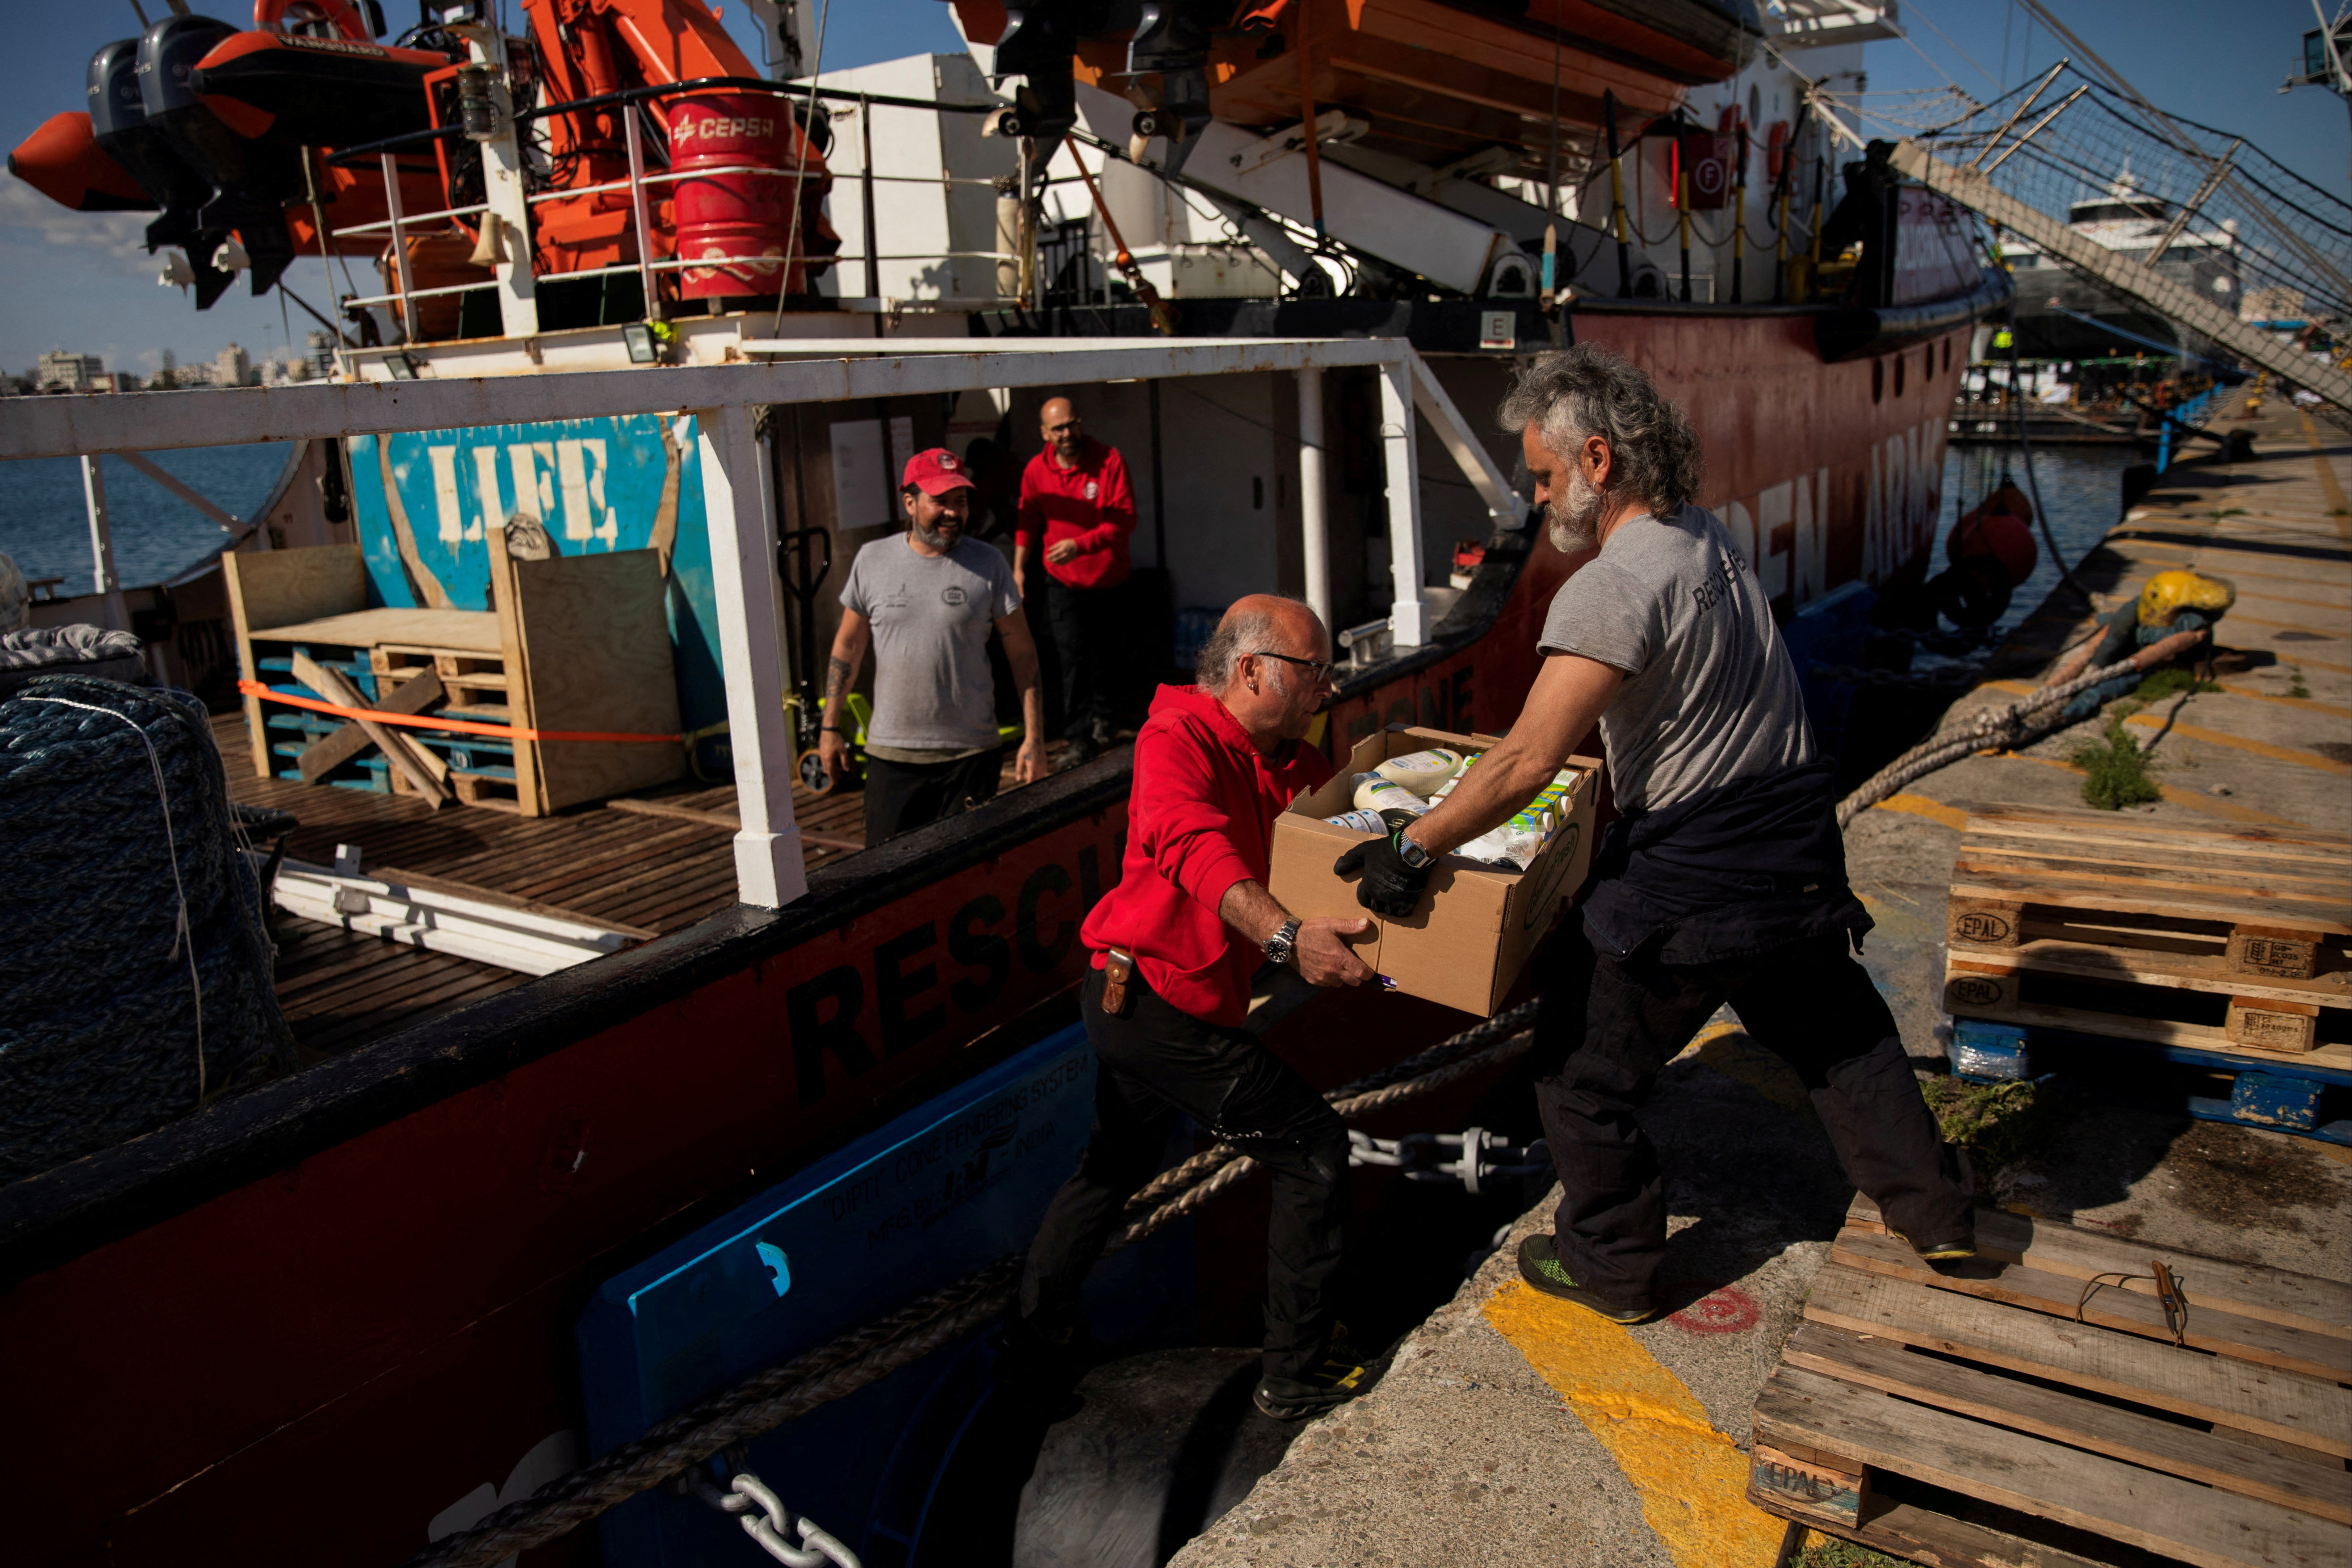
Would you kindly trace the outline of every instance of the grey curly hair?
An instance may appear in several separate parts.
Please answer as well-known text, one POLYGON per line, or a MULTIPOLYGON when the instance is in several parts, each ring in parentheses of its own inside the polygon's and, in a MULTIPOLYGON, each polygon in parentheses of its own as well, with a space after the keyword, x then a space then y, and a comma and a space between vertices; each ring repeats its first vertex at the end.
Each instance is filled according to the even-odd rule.
POLYGON ((1500 428, 1516 434, 1535 424, 1546 447, 1565 458, 1588 437, 1598 435, 1608 442, 1613 459, 1609 489, 1638 498, 1654 515, 1670 516, 1695 497, 1702 479, 1703 460, 1696 436, 1681 406, 1661 395, 1648 376, 1623 357, 1595 345, 1582 344, 1538 357, 1522 369, 1496 414, 1500 428))

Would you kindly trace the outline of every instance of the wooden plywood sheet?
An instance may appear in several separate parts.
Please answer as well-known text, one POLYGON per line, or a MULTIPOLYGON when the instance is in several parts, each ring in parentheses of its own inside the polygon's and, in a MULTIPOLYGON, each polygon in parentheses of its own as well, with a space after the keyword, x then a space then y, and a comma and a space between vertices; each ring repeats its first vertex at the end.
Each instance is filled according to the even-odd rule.
POLYGON ((358 545, 331 545, 296 550, 226 553, 224 563, 240 634, 256 635, 290 624, 365 609, 367 604, 365 566, 358 545))
POLYGON ((256 635, 267 640, 359 647, 398 646, 437 648, 494 656, 500 651, 496 614, 488 611, 378 607, 324 616, 272 627, 256 635))
MULTIPOLYGON (((511 562, 513 614, 520 632, 531 726, 539 731, 676 735, 681 725, 659 560, 652 550, 511 562)), ((536 742, 541 805, 550 811, 671 781, 685 774, 684 748, 675 742, 536 742)))

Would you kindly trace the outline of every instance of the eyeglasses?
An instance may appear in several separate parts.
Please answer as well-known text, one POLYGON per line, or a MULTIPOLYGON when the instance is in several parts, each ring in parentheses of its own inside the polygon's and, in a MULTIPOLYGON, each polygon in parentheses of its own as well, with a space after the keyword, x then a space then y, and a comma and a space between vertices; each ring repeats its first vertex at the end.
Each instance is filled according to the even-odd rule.
POLYGON ((1325 680, 1332 668, 1332 661, 1315 661, 1266 650, 1257 650, 1252 657, 1271 658, 1304 668, 1308 672, 1311 680, 1325 680))

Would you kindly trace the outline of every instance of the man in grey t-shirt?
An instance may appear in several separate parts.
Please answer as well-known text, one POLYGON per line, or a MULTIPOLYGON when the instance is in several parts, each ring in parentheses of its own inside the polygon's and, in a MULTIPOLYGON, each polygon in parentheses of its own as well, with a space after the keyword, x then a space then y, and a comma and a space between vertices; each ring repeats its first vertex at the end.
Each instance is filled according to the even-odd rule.
POLYGON ((1010 567, 996 549, 962 535, 973 487, 960 460, 942 448, 910 458, 901 477, 908 531, 867 544, 856 555, 841 598, 844 610, 829 663, 819 756, 837 777, 850 768, 844 721, 848 692, 871 643, 877 659, 874 709, 866 737, 866 839, 868 847, 992 798, 999 783, 1002 749, 987 645, 992 631, 1001 637, 1024 706, 1024 733, 1015 762, 1015 780, 1026 784, 1043 775, 1043 708, 1036 652, 1010 567))
POLYGON ((1963 1158, 1939 1140, 1886 1005, 1850 949, 1872 924, 1847 886, 1830 762, 1816 755, 1794 671, 1756 576, 1712 515, 1692 504, 1700 457, 1685 416, 1626 361, 1582 345, 1534 361, 1503 405, 1504 426, 1518 431, 1555 547, 1590 559, 1559 589, 1538 642, 1545 659, 1516 724, 1442 803, 1402 830, 1349 851, 1335 869, 1363 872, 1359 900, 1380 915, 1411 917, 1438 857, 1503 822, 1538 792, 1598 720, 1622 818, 1610 826, 1584 900, 1582 927, 1554 941, 1537 1031, 1538 1100, 1563 1192, 1553 1231, 1521 1244, 1519 1271, 1531 1287, 1629 1324, 1649 1316, 1667 1233, 1663 1169, 1640 1119, 1661 1069, 1727 1001, 1753 1037, 1797 1070, 1849 1175, 1930 1263, 1973 1256, 1972 1183, 1963 1158))
POLYGON ((1718 784, 1811 763, 1816 757, 1799 682, 1759 584, 1714 514, 1686 502, 1664 521, 1644 512, 1612 531, 1600 554, 1570 577, 1555 594, 1538 646, 1543 655, 1577 655, 1621 672, 1620 684, 1600 719, 1615 801, 1625 814, 1661 811, 1718 784))

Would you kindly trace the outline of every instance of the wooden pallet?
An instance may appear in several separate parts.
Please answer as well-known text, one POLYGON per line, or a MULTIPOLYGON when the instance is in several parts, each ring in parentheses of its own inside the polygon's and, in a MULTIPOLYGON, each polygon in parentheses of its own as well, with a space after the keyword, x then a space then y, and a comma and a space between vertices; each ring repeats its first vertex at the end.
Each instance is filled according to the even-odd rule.
POLYGON ((1980 1258, 1950 1275, 1929 1269, 1860 1197, 1755 1408, 1749 1499, 1769 1511, 1835 1535, 1941 1568, 2183 1562, 2211 1566, 2352 1564, 2352 1286, 2273 1269, 2235 1265, 1998 1211, 1978 1214, 1980 1258), (2189 1303, 2179 1338, 2150 1278, 2152 1258, 2168 1265, 2189 1303))
POLYGON ((2347 1026, 2352 1020, 2352 837, 2298 828, 2204 829, 2149 825, 2100 813, 2008 806, 1972 813, 1955 865, 1950 899, 1945 1006, 1957 1016, 2063 1027, 2164 1045, 2240 1051, 2270 1060, 2324 1049, 2352 1066, 2347 1026))

